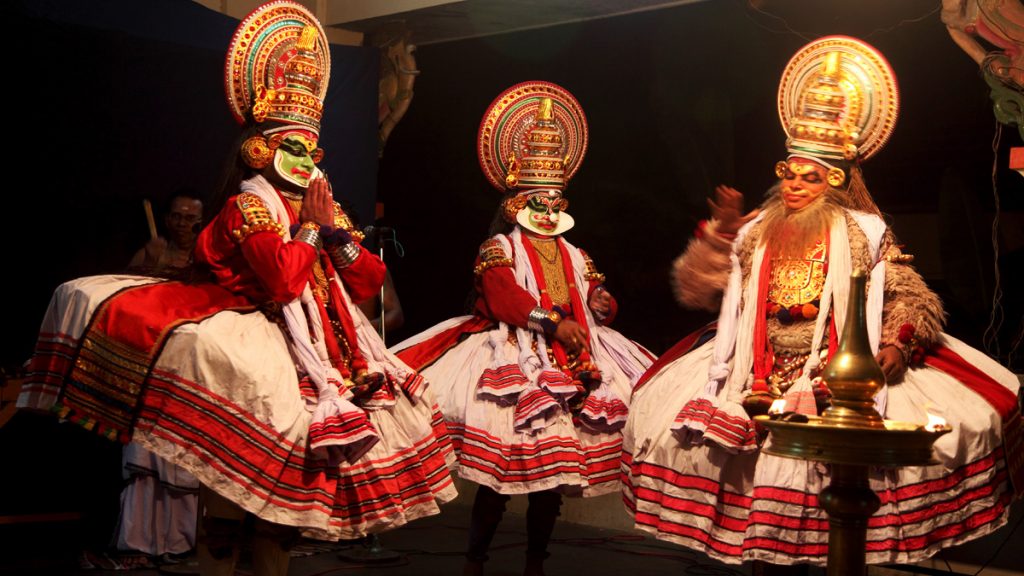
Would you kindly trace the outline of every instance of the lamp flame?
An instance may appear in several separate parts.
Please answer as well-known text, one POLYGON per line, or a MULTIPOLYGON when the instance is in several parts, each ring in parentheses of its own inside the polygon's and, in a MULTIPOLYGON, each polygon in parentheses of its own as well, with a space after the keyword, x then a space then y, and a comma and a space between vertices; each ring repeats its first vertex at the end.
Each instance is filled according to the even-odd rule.
POLYGON ((936 406, 930 402, 926 402, 925 405, 925 412, 928 416, 928 422, 925 426, 925 429, 929 431, 934 431, 944 429, 950 426, 946 423, 946 419, 941 416, 932 413, 932 409, 936 406))
POLYGON ((940 416, 933 414, 925 408, 928 419, 928 423, 923 427, 929 432, 933 432, 947 428, 947 423, 945 419, 940 416))
POLYGON ((786 400, 783 398, 779 398, 773 401, 768 411, 768 414, 782 414, 785 410, 786 404, 786 400))

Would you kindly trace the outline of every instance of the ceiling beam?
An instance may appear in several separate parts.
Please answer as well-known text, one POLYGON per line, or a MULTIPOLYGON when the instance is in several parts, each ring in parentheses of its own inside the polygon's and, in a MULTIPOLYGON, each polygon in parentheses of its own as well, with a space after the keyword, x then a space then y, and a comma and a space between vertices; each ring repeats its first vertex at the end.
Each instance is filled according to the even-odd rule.
POLYGON ((323 24, 333 26, 351 22, 392 15, 430 7, 462 2, 465 0, 391 0, 384 2, 377 0, 317 0, 328 5, 326 14, 317 14, 323 24))

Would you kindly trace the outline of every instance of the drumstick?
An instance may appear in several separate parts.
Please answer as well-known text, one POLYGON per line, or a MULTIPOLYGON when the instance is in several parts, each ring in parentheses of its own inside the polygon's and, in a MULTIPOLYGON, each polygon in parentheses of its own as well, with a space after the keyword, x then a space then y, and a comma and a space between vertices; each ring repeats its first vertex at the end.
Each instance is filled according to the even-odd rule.
POLYGON ((149 230, 151 239, 156 239, 158 235, 157 231, 151 203, 148 199, 144 199, 143 202, 149 230))

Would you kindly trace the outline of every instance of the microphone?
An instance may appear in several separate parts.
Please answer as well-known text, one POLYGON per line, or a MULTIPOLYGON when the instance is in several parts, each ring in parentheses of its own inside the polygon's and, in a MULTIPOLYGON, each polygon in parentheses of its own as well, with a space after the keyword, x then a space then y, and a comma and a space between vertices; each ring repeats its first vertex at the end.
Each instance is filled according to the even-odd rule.
POLYGON ((375 240, 383 258, 383 248, 385 244, 390 243, 392 244, 396 254, 400 257, 404 257, 404 248, 397 238, 397 233, 395 229, 387 226, 367 225, 362 230, 366 238, 371 238, 375 240))
POLYGON ((393 228, 385 226, 368 225, 362 229, 365 236, 376 236, 393 235, 395 231, 393 228))

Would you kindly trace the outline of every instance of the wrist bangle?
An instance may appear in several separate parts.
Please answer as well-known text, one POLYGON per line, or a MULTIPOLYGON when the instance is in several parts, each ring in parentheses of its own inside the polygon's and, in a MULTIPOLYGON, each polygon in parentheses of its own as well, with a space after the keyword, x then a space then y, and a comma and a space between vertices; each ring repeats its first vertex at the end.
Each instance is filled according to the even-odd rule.
POLYGON ((354 263, 361 253, 359 246, 354 242, 350 241, 342 245, 338 245, 330 248, 328 252, 335 267, 336 268, 346 268, 354 263))
POLYGON ((300 227, 298 233, 294 236, 293 240, 306 243, 319 252, 323 245, 323 242, 319 230, 320 226, 313 222, 304 222, 300 227))
POLYGON ((548 310, 539 306, 532 309, 528 316, 527 325, 529 329, 547 334, 553 333, 564 316, 557 311, 553 310, 548 310))

